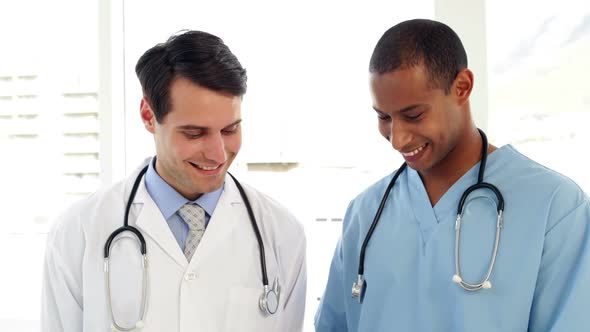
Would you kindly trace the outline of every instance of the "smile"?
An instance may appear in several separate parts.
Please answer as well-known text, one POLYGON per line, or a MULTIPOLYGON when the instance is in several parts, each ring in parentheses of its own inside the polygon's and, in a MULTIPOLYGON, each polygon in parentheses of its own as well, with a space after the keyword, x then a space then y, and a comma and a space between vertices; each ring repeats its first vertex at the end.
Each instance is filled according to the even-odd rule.
POLYGON ((411 157, 416 155, 422 151, 427 145, 428 144, 425 144, 411 151, 407 152, 402 152, 402 155, 405 157, 411 157))
POLYGON ((196 164, 191 162, 190 164, 195 167, 202 170, 209 171, 215 170, 221 166, 221 163, 220 165, 212 166, 207 166, 196 164))

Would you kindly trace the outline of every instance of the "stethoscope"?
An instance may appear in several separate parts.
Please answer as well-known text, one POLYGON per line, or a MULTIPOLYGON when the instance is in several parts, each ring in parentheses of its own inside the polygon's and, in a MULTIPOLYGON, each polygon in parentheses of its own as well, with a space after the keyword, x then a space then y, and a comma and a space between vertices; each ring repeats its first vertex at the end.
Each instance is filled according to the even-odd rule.
MULTIPOLYGON (((111 329, 114 331, 130 331, 143 328, 144 326, 148 294, 148 260, 145 239, 139 230, 135 227, 129 225, 128 221, 130 209, 142 178, 148 169, 148 165, 139 172, 132 188, 126 207, 123 226, 117 229, 110 235, 105 244, 104 251, 104 264, 105 280, 107 295, 107 301, 111 322, 111 329), (112 304, 110 284, 109 259, 110 249, 113 243, 119 240, 118 235, 126 231, 133 233, 140 244, 140 250, 142 257, 142 269, 143 273, 142 294, 139 319, 132 327, 124 327, 117 323, 112 308, 112 304)), ((242 186, 232 174, 228 173, 235 183, 242 199, 245 203, 251 224, 257 239, 260 252, 260 261, 262 273, 263 291, 259 299, 258 305, 261 311, 266 314, 271 315, 276 313, 279 305, 280 293, 280 287, 278 278, 275 278, 272 289, 269 286, 265 258, 265 253, 263 241, 249 200, 242 186)))
MULTIPOLYGON (((467 291, 477 291, 483 289, 488 289, 492 287, 490 279, 496 259, 503 220, 504 200, 500 191, 493 185, 483 181, 487 159, 488 140, 485 134, 482 130, 478 129, 482 139, 482 146, 481 159, 477 183, 471 186, 464 191, 458 205, 457 212, 457 218, 455 224, 455 273, 452 278, 452 281, 458 284, 467 291), (459 250, 461 230, 461 222, 464 207, 468 195, 478 189, 487 189, 493 192, 497 199, 497 209, 498 213, 497 224, 494 246, 492 255, 487 272, 483 280, 478 283, 470 283, 465 281, 461 276, 459 250)), ((357 282, 353 283, 352 290, 352 297, 358 298, 359 303, 362 303, 366 289, 366 284, 363 278, 364 272, 364 264, 366 248, 380 218, 390 192, 399 176, 406 169, 407 165, 405 162, 397 171, 388 185, 372 223, 362 245, 360 253, 357 282)))

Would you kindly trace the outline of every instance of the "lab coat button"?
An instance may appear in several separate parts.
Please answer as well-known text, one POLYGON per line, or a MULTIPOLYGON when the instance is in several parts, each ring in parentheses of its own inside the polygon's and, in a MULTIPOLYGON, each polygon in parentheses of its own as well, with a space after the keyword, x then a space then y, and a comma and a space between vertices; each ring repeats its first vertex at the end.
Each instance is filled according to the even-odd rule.
POLYGON ((187 281, 191 281, 197 279, 197 274, 194 272, 188 272, 185 276, 185 280, 187 281))

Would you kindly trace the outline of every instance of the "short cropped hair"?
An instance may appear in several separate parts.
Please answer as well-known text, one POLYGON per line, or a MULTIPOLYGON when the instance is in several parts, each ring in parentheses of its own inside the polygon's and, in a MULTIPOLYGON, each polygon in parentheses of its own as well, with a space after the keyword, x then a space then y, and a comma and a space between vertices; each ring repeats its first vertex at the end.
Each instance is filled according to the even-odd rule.
POLYGON ((369 68, 370 73, 382 74, 401 69, 406 69, 419 65, 423 65, 427 71, 431 87, 443 89, 448 94, 458 73, 468 65, 466 52, 458 35, 448 26, 440 22, 424 19, 415 19, 402 22, 392 27, 385 32, 376 45, 371 58, 369 68))
POLYGON ((194 83, 211 90, 241 97, 247 92, 247 76, 246 71, 235 56, 219 37, 205 32, 188 30, 172 36, 164 43, 160 43, 146 51, 138 60, 135 70, 142 87, 143 93, 153 110, 157 121, 161 123, 166 115, 170 112, 170 85, 175 78, 182 77, 188 79, 194 83))

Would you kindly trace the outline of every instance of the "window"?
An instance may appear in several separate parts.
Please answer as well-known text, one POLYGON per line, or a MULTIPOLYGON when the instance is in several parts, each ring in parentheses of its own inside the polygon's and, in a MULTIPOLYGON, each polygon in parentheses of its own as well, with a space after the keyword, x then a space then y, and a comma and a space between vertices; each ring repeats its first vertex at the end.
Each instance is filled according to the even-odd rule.
POLYGON ((510 143, 527 156, 573 179, 586 191, 590 190, 590 178, 587 174, 585 153, 590 136, 586 127, 590 119, 590 91, 585 76, 590 70, 590 11, 586 1, 571 0, 559 1, 501 1, 488 1, 488 30, 490 72, 489 96, 490 110, 489 114, 491 135, 496 143, 510 143))
POLYGON ((378 133, 375 113, 372 108, 368 84, 368 64, 374 46, 385 30, 401 20, 416 17, 433 17, 434 3, 428 0, 409 3, 394 1, 372 1, 368 3, 305 0, 287 4, 270 1, 224 1, 195 3, 173 0, 165 3, 125 2, 127 143, 128 172, 135 168, 142 159, 153 152, 152 139, 142 126, 138 113, 141 90, 133 69, 137 60, 145 50, 181 29, 199 29, 218 35, 226 42, 248 71, 248 90, 242 107, 243 127, 243 147, 232 169, 237 177, 270 195, 295 213, 304 224, 308 240, 308 293, 305 331, 313 331, 313 317, 326 283, 329 266, 342 223, 337 220, 342 219, 348 202, 362 190, 400 165, 402 161, 378 133), (157 25, 144 17, 158 17, 157 25), (316 222, 317 218, 328 218, 330 222, 316 222))
POLYGON ((0 178, 0 199, 3 203, 0 227, 0 259, 4 266, 0 275, 0 330, 13 331, 38 331, 42 266, 46 233, 56 215, 74 201, 96 190, 100 184, 99 143, 100 137, 98 103, 98 54, 96 1, 59 0, 55 1, 23 0, 3 4, 0 13, 0 42, 3 46, 0 55, 0 151, 2 155, 0 178), (63 15, 68 12, 76 15, 63 15))
POLYGON ((153 154, 152 139, 143 127, 138 115, 141 92, 134 71, 135 62, 145 50, 183 28, 206 30, 223 38, 249 71, 249 90, 244 101, 244 147, 233 169, 241 178, 274 197, 293 211, 305 225, 308 238, 308 291, 306 331, 312 331, 312 318, 325 285, 329 265, 348 201, 363 189, 401 164, 401 159, 378 134, 367 82, 368 61, 375 43, 387 28, 405 18, 434 16, 434 2, 429 0, 406 3, 378 0, 363 4, 308 0, 287 4, 270 1, 166 2, 110 1, 110 15, 124 17, 124 30, 108 23, 112 17, 99 21, 97 9, 102 1, 59 0, 55 1, 23 0, 3 6, 0 12, 0 41, 9 51, 0 52, 0 150, 5 157, 2 162, 0 197, 4 203, 0 227, 0 259, 9 273, 0 275, 0 330, 15 331, 38 331, 40 282, 46 233, 57 213, 107 182, 119 180, 118 176, 104 176, 105 172, 128 173, 145 157, 153 154), (102 29, 109 29, 115 44, 112 54, 122 48, 112 61, 122 61, 110 71, 124 70, 124 80, 103 82, 105 73, 99 71, 99 54, 104 54, 98 36, 102 29), (123 170, 105 169, 104 161, 114 159, 104 147, 104 141, 120 145, 124 152, 123 170), (105 102, 99 84, 106 84, 109 91, 120 90, 125 99, 112 99, 112 114, 101 113, 98 102, 105 102), (112 116, 114 128, 101 126, 106 116, 112 116))

